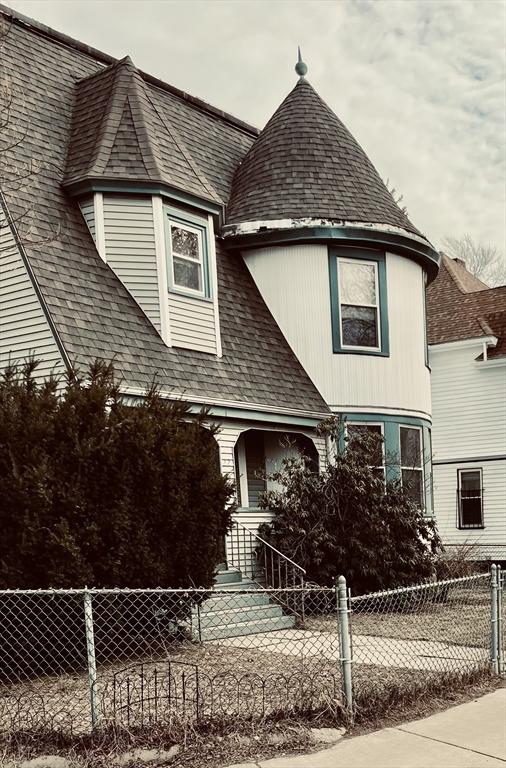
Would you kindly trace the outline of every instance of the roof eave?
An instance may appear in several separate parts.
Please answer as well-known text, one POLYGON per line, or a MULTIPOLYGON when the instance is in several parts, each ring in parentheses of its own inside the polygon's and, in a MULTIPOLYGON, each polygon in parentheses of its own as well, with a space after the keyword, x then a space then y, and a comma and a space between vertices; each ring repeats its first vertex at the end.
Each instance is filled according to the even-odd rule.
POLYGON ((382 248, 409 258, 418 263, 426 270, 429 282, 435 279, 438 273, 441 259, 440 255, 428 240, 401 228, 377 223, 338 221, 328 221, 321 219, 304 219, 296 220, 286 219, 273 221, 253 222, 225 225, 220 233, 224 243, 231 249, 240 250, 277 245, 320 243, 339 245, 382 248))
POLYGON ((119 179, 113 178, 84 176, 76 179, 71 178, 62 182, 63 189, 72 197, 79 197, 96 192, 119 193, 130 194, 165 195, 174 201, 191 207, 200 209, 217 216, 222 217, 224 212, 224 203, 218 200, 212 200, 204 198, 171 185, 161 180, 144 180, 136 178, 123 178, 119 179))

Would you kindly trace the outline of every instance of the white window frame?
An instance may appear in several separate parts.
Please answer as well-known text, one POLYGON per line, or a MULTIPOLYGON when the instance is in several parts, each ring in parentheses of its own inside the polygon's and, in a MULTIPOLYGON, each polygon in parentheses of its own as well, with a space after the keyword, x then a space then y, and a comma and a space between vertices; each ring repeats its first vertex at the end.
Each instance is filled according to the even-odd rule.
POLYGON ((337 256, 337 274, 339 305, 339 322, 340 340, 342 349, 350 350, 371 351, 381 351, 382 347, 381 330, 381 314, 379 288, 379 266, 377 261, 361 259, 356 259, 341 257, 337 256), (342 308, 343 304, 346 306, 352 306, 372 308, 376 310, 376 322, 377 338, 378 344, 375 346, 362 346, 345 344, 343 340, 343 317, 342 308), (355 266, 370 266, 374 267, 376 304, 364 303, 357 303, 351 304, 342 301, 341 263, 346 263, 355 266))
POLYGON ((346 436, 349 440, 348 426, 361 426, 368 427, 366 426, 380 427, 382 440, 382 453, 383 461, 382 466, 372 466, 371 469, 381 469, 383 472, 384 482, 386 482, 385 449, 384 422, 362 421, 350 421, 352 420, 346 422, 346 436))
POLYGON ((399 424, 399 453, 400 471, 401 487, 403 484, 403 470, 420 471, 421 473, 421 491, 422 495, 421 502, 421 508, 426 509, 425 467, 425 460, 423 434, 423 430, 421 426, 406 424, 399 424), (403 429, 409 429, 418 431, 420 438, 420 467, 410 466, 402 464, 402 454, 401 431, 403 429))
MULTIPOLYGON (((195 227, 188 223, 184 223, 174 218, 167 211, 166 218, 169 230, 167 240, 169 252, 170 270, 170 284, 169 289, 185 294, 201 298, 209 298, 206 283, 206 266, 205 262, 206 254, 206 250, 204 246, 202 229, 195 227), (174 268, 174 256, 190 263, 199 265, 201 272, 202 291, 180 285, 175 281, 174 268), (199 250, 199 259, 197 260, 179 253, 174 254, 172 246, 172 226, 197 235, 199 250)), ((203 225, 204 230, 206 225, 203 225)))
POLYGON ((457 524, 459 530, 479 530, 485 528, 484 518, 483 489, 483 468, 481 467, 465 467, 457 469, 457 513, 458 517, 457 524), (478 525, 472 525, 464 524, 462 520, 461 489, 462 491, 461 478, 462 473, 470 473, 470 472, 474 473, 478 472, 480 479, 480 495, 481 523, 478 525))

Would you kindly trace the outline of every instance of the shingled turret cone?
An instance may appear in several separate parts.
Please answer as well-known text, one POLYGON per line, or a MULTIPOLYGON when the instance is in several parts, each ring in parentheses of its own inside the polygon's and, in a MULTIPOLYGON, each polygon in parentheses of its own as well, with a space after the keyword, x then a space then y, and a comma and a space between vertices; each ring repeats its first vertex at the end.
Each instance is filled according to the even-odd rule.
POLYGON ((302 76, 267 124, 235 173, 227 214, 227 225, 266 220, 313 218, 326 220, 388 225, 401 228, 415 234, 420 234, 394 200, 383 181, 363 150, 344 125, 302 76))

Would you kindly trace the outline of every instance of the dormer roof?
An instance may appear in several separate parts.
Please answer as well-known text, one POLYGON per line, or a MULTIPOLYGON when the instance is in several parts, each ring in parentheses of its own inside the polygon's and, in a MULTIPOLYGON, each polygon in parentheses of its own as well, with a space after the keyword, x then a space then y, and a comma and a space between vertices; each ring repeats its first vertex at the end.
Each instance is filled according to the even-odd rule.
POLYGON ((377 171, 357 141, 305 78, 301 77, 269 121, 244 158, 235 173, 227 213, 227 225, 263 220, 269 221, 308 218, 395 226, 419 236, 419 232, 396 203, 377 171))
POLYGON ((202 199, 221 205, 223 201, 197 164, 174 126, 152 98, 141 75, 128 56, 102 70, 77 82, 63 186, 70 189, 100 180, 159 184, 178 189, 202 199))

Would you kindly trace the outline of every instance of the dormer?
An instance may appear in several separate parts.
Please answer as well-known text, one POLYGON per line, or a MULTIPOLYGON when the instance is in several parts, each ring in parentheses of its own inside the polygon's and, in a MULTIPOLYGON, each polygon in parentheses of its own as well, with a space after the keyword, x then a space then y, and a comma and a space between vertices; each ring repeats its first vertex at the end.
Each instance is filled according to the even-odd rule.
POLYGON ((142 76, 127 57, 77 83, 63 187, 77 202, 100 256, 113 270, 135 299, 167 344, 221 356, 214 229, 222 214, 223 202, 196 163, 164 111, 158 108, 155 93, 146 86, 142 76))

